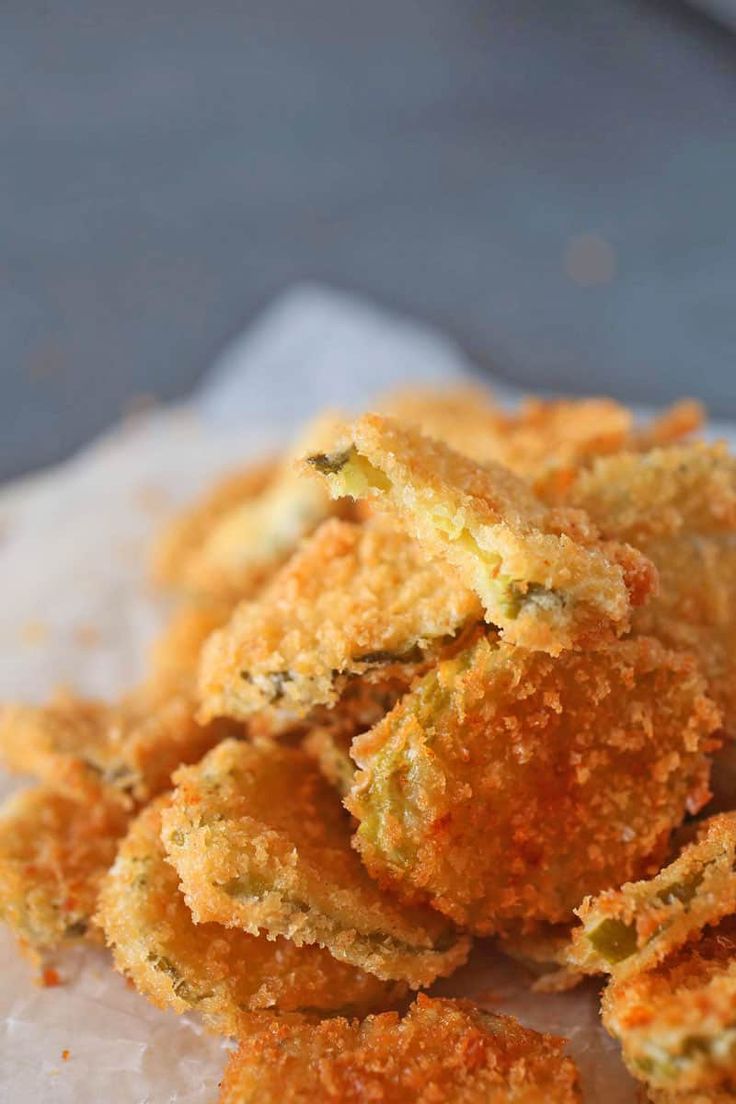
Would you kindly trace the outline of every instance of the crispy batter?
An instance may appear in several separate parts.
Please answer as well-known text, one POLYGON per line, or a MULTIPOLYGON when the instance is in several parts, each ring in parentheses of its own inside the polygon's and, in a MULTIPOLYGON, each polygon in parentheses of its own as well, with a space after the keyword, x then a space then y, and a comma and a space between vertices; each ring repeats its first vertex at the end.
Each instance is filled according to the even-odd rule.
POLYGON ((634 542, 657 566, 660 579, 660 595, 634 615, 635 630, 657 636, 670 647, 691 650, 698 658, 712 695, 723 712, 726 731, 736 735, 736 460, 722 444, 691 446, 655 450, 642 456, 626 454, 597 462, 588 473, 582 473, 568 492, 568 501, 587 510, 608 538, 634 542))
POLYGON ((609 973, 619 979, 650 968, 658 963, 669 953, 691 939, 703 928, 736 911, 736 812, 712 817, 700 826, 696 840, 684 848, 678 857, 651 879, 622 885, 620 889, 605 892, 595 899, 587 898, 576 911, 583 925, 575 931, 569 961, 586 972, 609 973))
POLYGON ((188 587, 189 568, 193 557, 198 554, 211 531, 225 514, 262 494, 277 475, 278 465, 274 459, 247 465, 222 477, 196 501, 171 520, 157 538, 151 553, 151 571, 155 581, 162 586, 184 589, 188 587))
POLYGON ((308 457, 309 464, 323 475, 334 497, 366 498, 388 508, 431 553, 445 559, 479 595, 488 621, 500 627, 507 642, 556 654, 566 647, 589 647, 615 638, 629 627, 632 606, 643 602, 657 582, 652 564, 630 546, 600 543, 596 530, 581 511, 549 510, 522 480, 496 463, 482 465, 380 415, 367 415, 335 435, 328 451, 308 457))
POLYGON ((271 940, 213 924, 195 925, 180 893, 176 872, 167 861, 160 837, 161 811, 169 799, 165 796, 146 808, 132 825, 102 886, 97 919, 113 952, 117 968, 131 978, 140 992, 160 1007, 171 1007, 178 1013, 193 1009, 201 1013, 208 1026, 219 1033, 237 1035, 246 1029, 250 1012, 269 1010, 281 1013, 353 1015, 393 1007, 407 992, 401 984, 385 982, 338 961, 320 947, 299 947, 284 939, 271 940))
POLYGON ((631 411, 608 397, 554 400, 526 399, 517 411, 505 411, 494 403, 484 387, 463 385, 446 388, 408 389, 392 394, 378 404, 382 412, 418 428, 425 434, 482 463, 490 461, 501 463, 516 473, 532 480, 578 467, 596 457, 628 449, 647 449, 678 440, 699 428, 703 421, 703 406, 692 400, 685 400, 671 407, 641 429, 635 428, 631 411))
POLYGON ((195 719, 192 698, 186 694, 159 693, 157 689, 144 686, 115 704, 79 698, 60 691, 47 706, 9 705, 0 708, 0 755, 5 766, 15 771, 33 774, 44 782, 90 800, 115 798, 127 805, 143 803, 167 787, 172 772, 182 763, 194 762, 225 735, 233 735, 233 727, 223 721, 201 726, 195 719))
POLYGON ((196 685, 201 648, 210 635, 227 621, 232 611, 230 603, 202 601, 188 601, 177 608, 162 632, 154 643, 150 658, 151 671, 147 684, 162 692, 167 687, 173 692, 193 693, 196 685))
POLYGON ((252 597, 280 564, 294 551, 300 541, 336 510, 324 488, 304 476, 296 461, 307 450, 322 447, 322 442, 330 437, 338 423, 336 415, 328 413, 310 423, 293 448, 283 459, 276 472, 262 493, 234 507, 218 518, 205 535, 200 547, 191 555, 186 574, 187 588, 196 593, 233 599, 252 597))
POLYGON ((334 956, 386 979, 406 980, 414 987, 429 985, 436 977, 450 973, 467 957, 468 943, 440 915, 424 909, 403 910, 371 881, 350 845, 350 823, 335 793, 303 750, 264 743, 255 745, 226 741, 209 753, 199 765, 178 771, 172 805, 162 813, 164 845, 179 875, 185 898, 197 923, 214 921, 250 932, 290 938, 299 945, 317 943, 329 949, 334 956))
POLYGON ((346 804, 359 823, 355 842, 371 874, 410 898, 420 897, 479 935, 536 926, 540 921, 567 923, 584 895, 656 869, 672 829, 707 801, 710 737, 720 718, 691 659, 665 650, 657 641, 640 637, 588 654, 569 652, 557 658, 482 640, 457 658, 440 663, 373 730, 355 739, 350 753, 361 768, 346 804))
POLYGON ((384 680, 423 660, 423 653, 482 615, 476 598, 445 565, 428 556, 389 519, 376 517, 360 525, 333 519, 326 521, 281 570, 257 601, 240 605, 229 624, 211 638, 204 650, 200 674, 201 715, 205 720, 215 716, 245 717, 272 704, 299 717, 317 704, 335 704, 349 676, 364 675, 384 680))
POLYGON ((572 1060, 563 1056, 563 1040, 524 1028, 513 1018, 484 1011, 468 1001, 433 999, 420 995, 403 1018, 391 1013, 369 1017, 362 1022, 340 1019, 292 1028, 275 1022, 249 1034, 229 1063, 222 1086, 220 1104, 367 1104, 575 1104, 580 1101, 577 1072, 572 1060))
POLYGON ((62 944, 95 937, 91 919, 95 910, 100 880, 114 859, 117 841, 126 829, 127 817, 119 807, 102 802, 80 802, 46 787, 38 787, 13 795, 0 810, 0 918, 8 924, 24 946, 35 952, 52 950, 62 944))
POLYGON ((736 920, 732 915, 715 928, 706 930, 699 941, 690 943, 669 956, 654 969, 635 973, 627 979, 616 979, 605 990, 602 1001, 603 1022, 609 1032, 621 1042, 623 1058, 631 1073, 655 1091, 653 1099, 661 1101, 701 1102, 705 1104, 722 1100, 732 1100, 736 1094, 736 920))
POLYGON ((350 684, 337 705, 330 709, 319 707, 312 712, 303 739, 303 747, 317 762, 324 776, 344 796, 351 787, 356 767, 350 757, 350 746, 355 736, 369 729, 388 713, 408 688, 403 679, 391 679, 375 684, 362 680, 355 680, 350 684))

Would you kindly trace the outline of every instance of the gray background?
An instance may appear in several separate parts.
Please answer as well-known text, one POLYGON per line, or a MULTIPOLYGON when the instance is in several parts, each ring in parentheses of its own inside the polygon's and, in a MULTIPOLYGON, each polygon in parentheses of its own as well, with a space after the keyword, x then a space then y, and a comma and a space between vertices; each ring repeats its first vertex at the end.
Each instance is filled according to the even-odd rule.
POLYGON ((0 479, 61 458, 112 421, 143 393, 166 399, 186 393, 218 351, 278 290, 306 276, 355 289, 439 323, 460 339, 477 361, 527 387, 602 390, 633 399, 660 400, 683 392, 700 394, 718 414, 736 414, 736 46, 731 33, 680 5, 630 0, 369 0, 210 0, 67 1, 5 0, 0 11, 0 479))

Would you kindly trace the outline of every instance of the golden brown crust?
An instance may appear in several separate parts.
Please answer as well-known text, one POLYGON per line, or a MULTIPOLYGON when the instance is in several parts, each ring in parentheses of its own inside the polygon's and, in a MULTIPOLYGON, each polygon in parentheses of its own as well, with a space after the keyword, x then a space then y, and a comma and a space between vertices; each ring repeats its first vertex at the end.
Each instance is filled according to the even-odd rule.
POLYGON ((195 720, 193 700, 187 694, 162 693, 151 687, 142 687, 114 705, 80 698, 62 691, 46 706, 7 705, 0 708, 0 757, 9 769, 30 774, 68 793, 91 800, 117 800, 128 806, 144 803, 167 787, 172 771, 185 762, 194 762, 225 735, 232 735, 232 726, 222 722, 202 726, 195 720))
POLYGON ((607 1030, 620 1041, 624 1060, 631 1073, 653 1090, 655 1100, 688 1103, 694 1101, 709 1102, 733 1099, 736 1092, 736 919, 732 916, 666 958, 652 970, 641 971, 628 978, 612 981, 602 996, 602 1018, 607 1030))
POLYGON ((155 582, 162 586, 186 590, 189 585, 189 571, 192 559, 198 554, 212 529, 223 516, 244 503, 252 500, 263 493, 279 471, 275 460, 255 462, 223 476, 197 500, 183 510, 170 521, 158 536, 151 553, 151 572, 155 582))
POLYGON ((438 664, 375 728, 355 740, 350 753, 361 768, 346 804, 359 822, 355 842, 371 874, 412 898, 421 897, 479 935, 541 922, 567 923, 584 895, 656 869, 673 828, 707 801, 710 735, 718 724, 718 712, 704 693, 703 683, 689 658, 666 651, 657 641, 639 638, 588 654, 566 653, 556 659, 503 644, 494 646, 483 640, 458 658, 438 664))
POLYGON ((126 830, 127 818, 119 807, 101 802, 80 802, 46 787, 38 787, 17 793, 7 801, 0 812, 0 918, 9 925, 24 946, 34 951, 50 951, 63 944, 96 937, 92 922, 101 879, 114 858, 118 839, 126 830))
POLYGON ((736 911, 736 812, 712 817, 700 825, 696 839, 672 862, 651 879, 622 885, 620 889, 607 891, 595 898, 587 898, 576 911, 583 925, 575 931, 569 958, 571 963, 586 972, 609 973, 618 979, 652 968, 672 951, 697 935, 707 925, 713 924, 736 911))
POLYGON ((165 796, 145 809, 131 826, 102 885, 97 919, 113 952, 116 967, 133 980, 138 990, 160 1008, 171 1007, 178 1013, 196 1009, 211 1029, 222 1034, 238 1035, 245 1030, 252 1012, 268 1011, 300 1017, 333 1014, 354 1015, 393 1007, 405 994, 405 986, 386 983, 338 961, 319 947, 301 947, 282 939, 272 941, 214 924, 195 925, 180 893, 176 872, 167 861, 160 837, 161 810, 169 800, 165 796))
POLYGON ((204 649, 200 674, 201 717, 226 716, 244 718, 272 704, 299 717, 318 704, 334 704, 350 676, 361 675, 382 681, 423 660, 423 653, 481 615, 476 597, 444 565, 431 559, 389 519, 373 518, 361 525, 332 519, 324 523, 281 570, 256 602, 240 604, 229 624, 213 636, 204 649))
POLYGON ((207 755, 199 765, 178 771, 172 804, 162 814, 164 844, 180 878, 184 895, 196 922, 214 921, 251 932, 285 936, 300 945, 317 943, 328 948, 335 957, 386 979, 406 980, 414 987, 425 986, 464 962, 469 944, 439 914, 423 909, 402 909, 370 880, 350 844, 350 822, 333 791, 304 751, 265 743, 254 745, 226 741, 207 755))
POLYGON ((308 463, 323 475, 334 497, 367 498, 388 509, 429 552, 447 561, 480 597, 488 621, 498 626, 507 642, 557 654, 564 648, 594 646, 614 638, 629 627, 632 604, 643 600, 656 583, 654 568, 634 548, 600 544, 597 531, 581 511, 549 510, 522 480, 498 464, 480 465, 444 445, 379 415, 366 415, 336 435, 328 452, 311 456, 308 463))
POLYGON ((512 1018, 484 1011, 467 1001, 431 999, 420 995, 404 1017, 389 1013, 360 1022, 337 1019, 314 1026, 288 1027, 274 1023, 252 1032, 230 1060, 221 1089, 220 1104, 311 1104, 316 1101, 346 1104, 502 1104, 575 1104, 580 1101, 577 1072, 572 1061, 562 1055, 563 1040, 526 1029, 512 1018))
POLYGON ((689 650, 696 656, 708 682, 709 691, 722 710, 726 731, 736 733, 736 460, 722 444, 697 444, 656 450, 644 455, 625 454, 596 462, 590 471, 581 473, 567 492, 567 501, 588 511, 607 537, 634 543, 657 565, 660 581, 659 595, 635 613, 633 624, 637 632, 655 635, 670 647, 689 650))

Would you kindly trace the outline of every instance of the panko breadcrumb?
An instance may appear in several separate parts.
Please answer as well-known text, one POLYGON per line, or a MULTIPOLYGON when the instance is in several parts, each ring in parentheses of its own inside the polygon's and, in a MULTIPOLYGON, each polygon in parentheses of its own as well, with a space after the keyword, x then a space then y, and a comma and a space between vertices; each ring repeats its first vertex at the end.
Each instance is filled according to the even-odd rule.
POLYGON ((567 492, 564 500, 586 510, 608 538, 632 542, 656 564, 660 579, 659 594, 634 616, 635 631, 655 635, 670 647, 689 650, 696 656, 707 679, 710 692, 723 711, 725 729, 736 735, 736 486, 736 460, 722 444, 695 444, 655 450, 644 455, 624 454, 597 461, 588 472, 581 472, 567 492))
POLYGON ((63 944, 96 938, 91 921, 96 908, 100 881, 114 858, 118 839, 126 830, 127 818, 120 806, 99 802, 81 802, 43 786, 16 793, 0 808, 0 918, 9 925, 24 947, 34 952, 52 951, 63 944))
POLYGON ((612 981, 604 992, 602 1000, 602 1020, 607 1029, 621 1044, 623 1059, 633 1076, 645 1083, 660 1104, 691 1104, 694 1100, 706 1104, 733 1099, 736 1095, 736 917, 730 916, 716 927, 707 929, 697 941, 690 942, 667 957, 654 968, 637 972, 629 977, 612 981))
POLYGON ((274 1022, 248 1035, 230 1061, 221 1087, 220 1104, 366 1104, 370 1101, 385 1104, 577 1104, 581 1101, 575 1064, 563 1055, 563 1040, 524 1028, 513 1018, 488 1012, 467 1001, 428 998, 421 995, 403 1017, 391 1013, 369 1017, 362 1022, 339 1019, 290 1028, 274 1022))
POLYGON ((656 585, 656 573, 647 559, 630 546, 597 541, 597 531, 580 511, 554 511, 545 506, 522 480, 497 463, 480 464, 388 418, 368 414, 337 433, 327 451, 308 457, 308 463, 325 478, 333 497, 365 498, 387 507, 430 552, 447 561, 479 596, 489 622, 499 627, 506 642, 556 654, 565 648, 593 646, 613 639, 629 628, 632 607, 641 604, 656 585))
POLYGON ((736 812, 712 817, 700 825, 695 841, 685 847, 678 857, 651 879, 622 885, 620 889, 607 891, 596 898, 587 898, 576 911, 583 924, 575 932, 569 959, 584 972, 609 973, 618 979, 653 967, 669 953, 693 937, 705 927, 736 911, 736 812))
POLYGON ((656 870, 672 831, 688 812, 695 813, 708 799, 709 750, 720 719, 691 660, 666 650, 656 641, 639 637, 590 653, 567 652, 556 658, 483 639, 453 659, 441 662, 373 729, 354 740, 351 753, 360 768, 345 804, 360 823, 354 840, 371 874, 410 899, 423 899, 477 934, 493 934, 523 923, 527 929, 542 922, 568 923, 583 896, 656 870))
POLYGON ((223 476, 197 500, 185 508, 168 523, 155 541, 151 555, 151 574, 158 585, 185 591, 191 587, 189 579, 192 560, 196 558, 212 530, 224 515, 263 494, 278 472, 278 461, 266 460, 251 464, 223 476))
POLYGON ((162 813, 164 845, 179 875, 184 896, 196 923, 212 921, 253 933, 287 937, 299 945, 318 943, 339 959, 387 979, 405 980, 416 989, 450 972, 465 961, 470 944, 442 916, 427 909, 404 909, 372 882, 350 845, 350 823, 335 793, 303 750, 270 744, 250 744, 226 741, 209 753, 199 765, 178 771, 172 802, 162 813))
POLYGON ((115 704, 80 698, 62 691, 44 707, 21 704, 0 706, 0 760, 13 771, 32 774, 44 782, 89 800, 116 798, 126 805, 142 804, 167 787, 173 770, 183 763, 196 761, 225 735, 232 735, 232 727, 222 721, 204 726, 195 720, 193 700, 186 694, 159 693, 157 688, 142 687, 115 704))
POLYGON ((132 979, 138 990, 159 1007, 171 1007, 178 1013, 196 1009, 210 1028, 222 1034, 237 1035, 247 1028, 250 1013, 261 1011, 314 1016, 335 1014, 354 1015, 394 1007, 407 990, 398 983, 387 983, 334 959, 327 951, 317 947, 299 947, 283 938, 272 941, 214 924, 195 925, 178 888, 177 873, 167 861, 160 835, 161 810, 169 800, 166 795, 147 807, 132 824, 102 885, 97 920, 103 929, 118 969, 132 979))
POLYGON ((314 705, 335 703, 350 677, 361 676, 382 681, 423 660, 423 654, 483 615, 476 597, 445 565, 431 558, 391 520, 377 517, 360 524, 331 519, 323 524, 280 571, 256 602, 241 603, 230 622, 210 639, 203 650, 199 685, 203 720, 219 715, 245 719, 265 707, 274 706, 295 716, 305 715, 314 705))

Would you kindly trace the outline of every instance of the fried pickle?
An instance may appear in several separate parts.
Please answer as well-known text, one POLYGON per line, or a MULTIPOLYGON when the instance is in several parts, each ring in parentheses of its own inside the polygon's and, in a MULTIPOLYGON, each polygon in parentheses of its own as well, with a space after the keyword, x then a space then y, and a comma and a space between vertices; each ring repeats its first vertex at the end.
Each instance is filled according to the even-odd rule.
POLYGON ((390 395, 377 403, 381 412, 417 428, 425 435, 440 441, 480 463, 496 462, 533 481, 542 473, 558 472, 580 466, 596 457, 628 449, 644 449, 678 440, 699 428, 703 420, 703 409, 697 402, 686 400, 676 404, 642 428, 635 427, 632 411, 611 399, 603 397, 545 400, 525 399, 516 411, 505 410, 494 403, 487 390, 470 384, 439 389, 410 388, 390 395))
POLYGON ((586 510, 608 538, 633 542, 657 565, 660 581, 659 595, 634 615, 635 631, 658 636, 668 647, 687 649, 697 656, 708 683, 709 691, 723 712, 725 729, 736 736, 736 460, 722 444, 695 444, 652 451, 641 456, 625 454, 596 462, 590 471, 581 473, 567 492, 567 501, 586 510))
POLYGON ((705 927, 736 911, 736 813, 714 816, 700 825, 696 839, 682 850, 680 855, 651 879, 621 885, 620 889, 607 891, 595 898, 586 898, 576 911, 583 924, 574 933, 569 959, 580 969, 590 973, 610 973, 618 979, 651 968, 705 927))
POLYGON ((201 717, 226 716, 243 719, 270 705, 295 716, 305 715, 316 704, 335 704, 351 676, 384 681, 423 661, 425 653, 483 615, 475 595, 444 564, 431 558, 389 518, 375 517, 360 525, 335 519, 327 520, 279 572, 257 601, 240 605, 229 623, 209 640, 203 651, 200 678, 201 717))
POLYGON ((195 502, 184 509, 169 522, 157 538, 151 552, 151 573, 155 582, 162 586, 185 590, 190 586, 189 576, 192 560, 198 556, 211 531, 223 517, 244 504, 258 498, 275 478, 279 469, 278 461, 268 460, 264 462, 257 462, 223 476, 195 502))
POLYGON ((239 1051, 230 1059, 222 1085, 219 1104, 311 1104, 315 1101, 360 1104, 375 1101, 384 1104, 575 1104, 581 1100, 575 1064, 563 1055, 563 1040, 525 1028, 511 1017, 485 1011, 468 1001, 429 998, 421 995, 402 1018, 392 1012, 366 1018, 363 1022, 340 1019, 292 1028, 275 1022, 254 1031, 242 1041, 239 1051))
POLYGON ((324 477, 333 496, 368 500, 387 507, 431 553, 447 561, 479 596, 489 622, 499 627, 506 642, 556 654, 569 647, 589 647, 610 640, 628 629, 633 606, 641 604, 656 585, 655 569, 643 555, 628 545, 599 542, 596 530, 581 511, 549 510, 520 478, 498 464, 481 465, 439 443, 380 415, 367 415, 336 434, 328 451, 308 456, 308 463, 324 477))
POLYGON ((646 1083, 656 1101, 689 1104, 694 1101, 709 1102, 734 1099, 736 1091, 736 918, 731 916, 703 933, 699 940, 691 942, 669 955, 654 968, 637 972, 626 978, 613 980, 605 990, 602 1000, 602 1018, 607 1030, 621 1043, 623 1059, 633 1076, 646 1083))
POLYGON ((483 639, 457 657, 440 663, 374 728, 354 741, 350 752, 361 769, 345 804, 360 823, 354 841, 372 876, 411 899, 425 900, 477 935, 572 920, 574 908, 584 896, 657 869, 670 835, 687 811, 695 813, 708 799, 709 749, 720 718, 690 657, 666 651, 657 641, 639 637, 590 653, 567 652, 556 658, 483 639))
POLYGON ((159 693, 155 689, 143 687, 114 704, 80 698, 61 691, 45 707, 19 704, 0 707, 0 757, 4 765, 14 771, 33 774, 45 783, 91 800, 116 798, 126 805, 142 804, 167 787, 172 772, 181 764, 195 761, 224 736, 233 734, 232 726, 222 721, 203 726, 195 720, 193 700, 186 694, 159 693))
POLYGON ((43 785, 13 795, 0 809, 0 918, 9 925, 24 947, 34 952, 50 951, 64 944, 95 937, 95 931, 91 924, 101 879, 114 858, 118 839, 126 831, 127 817, 119 806, 101 802, 81 802, 43 785))
POLYGON ((245 1029, 250 1012, 270 1010, 283 1014, 326 1015, 354 1015, 392 1007, 407 994, 401 983, 387 983, 335 959, 320 947, 298 947, 286 939, 269 940, 215 924, 195 925, 178 887, 178 876, 167 860, 160 837, 161 811, 169 799, 165 795, 146 808, 132 824, 102 885, 97 917, 119 970, 132 979, 138 990, 159 1007, 171 1007, 178 1013, 196 1009, 210 1028, 222 1034, 237 1035, 245 1029))
POLYGON ((264 743, 250 744, 226 741, 209 753, 199 765, 178 771, 172 803, 162 814, 164 845, 179 875, 185 898, 197 923, 213 921, 250 932, 290 938, 299 945, 318 943, 339 959, 386 979, 406 980, 413 988, 428 985, 437 977, 449 974, 467 958, 468 939, 457 934, 444 918, 428 909, 402 909, 371 881, 350 845, 350 823, 335 793, 303 750, 264 743))

